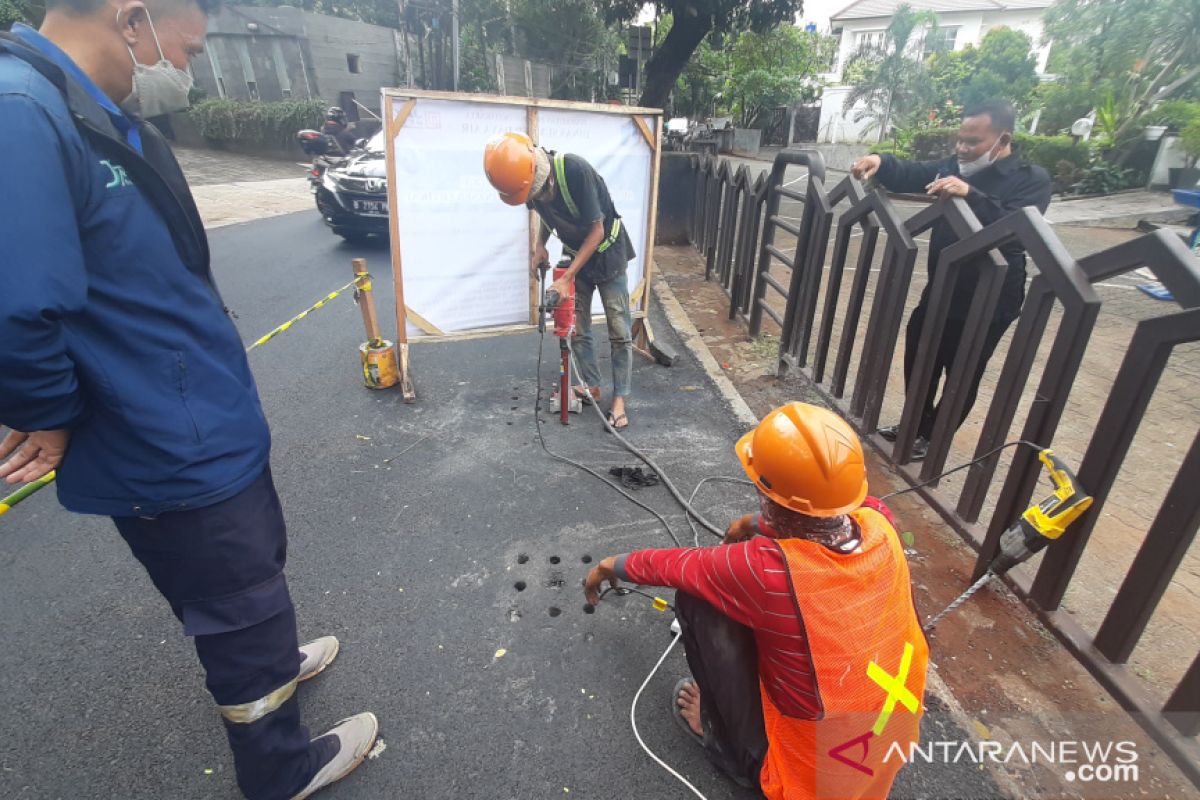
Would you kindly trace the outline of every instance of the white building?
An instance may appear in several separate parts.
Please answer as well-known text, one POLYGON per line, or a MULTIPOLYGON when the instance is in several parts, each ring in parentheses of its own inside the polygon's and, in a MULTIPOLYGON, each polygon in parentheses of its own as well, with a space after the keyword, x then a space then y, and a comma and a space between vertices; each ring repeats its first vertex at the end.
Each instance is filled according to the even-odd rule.
POLYGON ((1037 73, 1045 72, 1050 48, 1049 42, 1043 41, 1043 14, 1055 0, 858 0, 829 18, 832 34, 841 38, 835 72, 823 76, 828 85, 823 94, 818 140, 825 142, 857 141, 866 138, 873 141, 879 134, 863 135, 868 122, 856 123, 854 109, 844 109, 844 101, 851 88, 841 84, 842 72, 850 58, 865 44, 882 40, 897 8, 906 3, 916 11, 934 11, 938 18, 938 28, 923 35, 914 35, 911 47, 913 57, 927 57, 935 52, 961 49, 970 44, 977 47, 988 32, 996 28, 1006 27, 1027 33, 1033 42, 1037 59, 1037 73))

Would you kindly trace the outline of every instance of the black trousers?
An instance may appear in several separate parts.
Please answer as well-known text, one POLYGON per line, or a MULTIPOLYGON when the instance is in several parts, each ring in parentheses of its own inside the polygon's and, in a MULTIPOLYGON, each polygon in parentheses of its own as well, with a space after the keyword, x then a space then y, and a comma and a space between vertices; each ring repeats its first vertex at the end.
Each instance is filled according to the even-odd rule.
POLYGON ((760 771, 767 751, 767 745, 760 690, 756 640, 751 629, 727 617, 706 601, 678 590, 675 600, 675 614, 681 626, 683 642, 689 667, 701 694, 701 716, 704 730, 703 745, 711 761, 737 783, 745 787, 758 788, 760 771))
MULTIPOLYGON (((213 506, 163 514, 156 518, 114 517, 116 527, 194 641, 197 654, 205 670, 207 687, 219 706, 235 706, 260 700, 298 677, 300 659, 294 610, 283 574, 287 540, 280 503, 268 470, 240 494, 213 506)), ((294 694, 277 709, 250 723, 224 722, 233 754, 239 787, 250 800, 282 800, 296 795, 335 752, 336 742, 326 738, 310 746, 309 731, 301 724, 297 698, 294 694)))
MULTIPOLYGON (((934 402, 943 377, 948 377, 964 333, 965 319, 948 318, 938 348, 928 390, 918 426, 918 435, 927 439, 931 437, 940 401, 934 402)), ((955 431, 965 421, 976 400, 980 383, 988 362, 1012 321, 998 318, 993 320, 986 332, 982 355, 968 385, 968 394, 959 419, 955 421, 955 431)), ((921 303, 913 311, 907 324, 904 358, 904 371, 906 391, 912 392, 912 378, 917 356, 917 350, 926 313, 925 305, 921 303)))

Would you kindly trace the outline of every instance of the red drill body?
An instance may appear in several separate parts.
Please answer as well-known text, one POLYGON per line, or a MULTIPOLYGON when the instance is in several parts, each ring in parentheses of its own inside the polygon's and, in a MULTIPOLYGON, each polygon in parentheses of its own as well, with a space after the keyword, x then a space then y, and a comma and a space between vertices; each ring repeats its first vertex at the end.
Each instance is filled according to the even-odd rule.
MULTIPOLYGON (((568 291, 566 295, 559 298, 553 312, 555 326, 554 335, 561 337, 573 336, 575 324, 575 287, 572 281, 568 286, 568 291)), ((566 274, 568 266, 559 265, 553 269, 553 278, 556 282, 566 274)))

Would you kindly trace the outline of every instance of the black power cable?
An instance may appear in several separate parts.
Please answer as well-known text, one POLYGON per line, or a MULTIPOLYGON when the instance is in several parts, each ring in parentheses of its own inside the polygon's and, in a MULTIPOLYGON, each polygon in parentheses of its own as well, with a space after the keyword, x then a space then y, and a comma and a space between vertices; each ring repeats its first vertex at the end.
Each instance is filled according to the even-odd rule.
MULTIPOLYGON (((537 378, 536 398, 534 410, 535 426, 540 445, 547 454, 556 460, 568 464, 592 475, 631 502, 645 510, 658 519, 676 546, 683 546, 663 515, 650 506, 642 502, 595 470, 579 462, 554 452, 549 449, 544 438, 540 416, 542 391, 542 362, 544 349, 545 331, 540 331, 537 361, 537 378)), ((568 397, 562 397, 559 402, 568 403, 568 397)), ((574 387, 569 385, 567 391, 574 391, 574 387)))
POLYGON ((889 493, 878 498, 881 502, 893 497, 917 490, 936 482, 954 473, 972 466, 988 459, 1007 448, 1023 445, 1028 446, 1039 452, 1047 448, 1027 440, 1016 440, 1006 443, 971 461, 945 471, 925 481, 904 489, 889 493))

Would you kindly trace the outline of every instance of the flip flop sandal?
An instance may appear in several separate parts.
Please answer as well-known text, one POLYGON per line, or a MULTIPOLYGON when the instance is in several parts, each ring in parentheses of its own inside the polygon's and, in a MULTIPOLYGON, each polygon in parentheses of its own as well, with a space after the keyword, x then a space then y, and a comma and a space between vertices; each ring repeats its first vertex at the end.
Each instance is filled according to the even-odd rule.
POLYGON ((626 414, 622 414, 614 416, 610 410, 607 416, 609 425, 614 429, 619 432, 628 428, 629 426, 629 421, 626 414), (619 423, 624 419, 624 424, 619 423))
POLYGON ((676 724, 686 733, 688 738, 693 741, 702 746, 703 744, 703 737, 695 733, 688 722, 682 715, 682 710, 677 701, 680 694, 686 685, 694 683, 693 678, 687 677, 677 681, 672 691, 670 699, 671 709, 671 715, 676 724))

